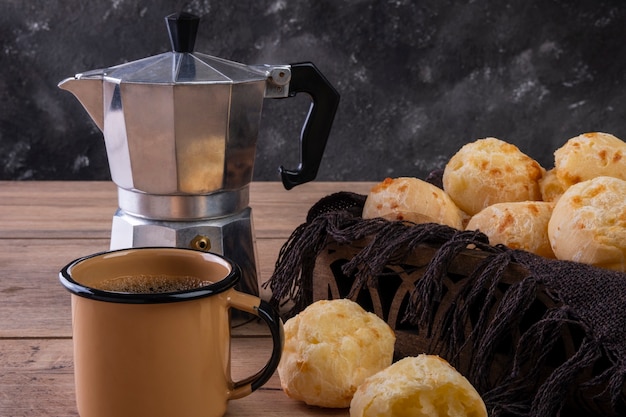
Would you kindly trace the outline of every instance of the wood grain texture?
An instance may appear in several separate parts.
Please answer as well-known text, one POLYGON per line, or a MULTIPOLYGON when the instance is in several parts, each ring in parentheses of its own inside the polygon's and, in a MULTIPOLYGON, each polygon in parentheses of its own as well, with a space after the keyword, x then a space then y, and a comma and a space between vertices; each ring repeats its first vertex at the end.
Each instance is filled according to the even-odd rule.
MULTIPOLYGON (((111 220, 117 208, 117 193, 115 185, 109 182, 12 182, 0 181, 0 239, 15 238, 35 239, 40 238, 110 238, 111 220)), ((311 205, 321 198, 334 192, 347 190, 366 194, 374 183, 368 182, 355 182, 347 183, 339 182, 307 183, 288 191, 278 182, 255 182, 250 185, 250 205, 253 210, 253 219, 257 238, 272 237, 287 237, 297 225, 305 220, 306 214, 311 205)))
MULTIPOLYGON (((72 339, 0 339, 0 416, 7 417, 74 417, 78 416, 75 405, 72 352, 72 339)), ((276 372, 265 385, 246 398, 230 401, 227 416, 248 417, 256 417, 265 415, 290 417, 305 416, 348 416, 348 410, 330 410, 307 406, 286 396, 281 389, 278 376, 276 372)), ((271 348, 270 338, 241 338, 233 339, 232 348, 232 376, 236 381, 252 374, 263 366, 271 348)))
MULTIPOLYGON (((59 284, 58 271, 75 258, 108 249, 112 217, 117 207, 116 186, 110 182, 5 182, 0 182, 0 417, 77 417, 74 399, 70 299, 70 294, 59 284)), ((308 183, 287 192, 278 182, 251 183, 250 198, 255 229, 260 283, 266 281, 272 273, 280 249, 293 230, 305 220, 308 209, 323 196, 339 191, 368 192, 373 183, 362 182, 348 183, 308 183)), ((281 390, 278 376, 274 375, 266 385, 248 397, 230 402, 227 415, 242 417, 265 415, 292 417, 305 416, 348 416, 348 410, 329 410, 306 406, 287 397, 281 390)), ((234 379, 243 378, 265 364, 271 344, 266 327, 258 321, 240 324, 233 328, 232 369, 234 379)), ((267 299, 270 293, 262 288, 261 297, 267 299)))

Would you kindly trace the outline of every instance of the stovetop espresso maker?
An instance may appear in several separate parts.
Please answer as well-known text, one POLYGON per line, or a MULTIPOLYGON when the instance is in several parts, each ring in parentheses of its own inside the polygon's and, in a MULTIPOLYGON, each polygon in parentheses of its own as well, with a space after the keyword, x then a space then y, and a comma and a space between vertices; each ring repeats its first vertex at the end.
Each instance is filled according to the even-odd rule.
POLYGON ((115 249, 145 246, 164 246, 187 247, 219 253, 238 263, 244 272, 239 288, 253 294, 259 294, 252 218, 249 203, 249 184, 252 178, 263 98, 287 98, 303 92, 311 96, 312 102, 300 139, 300 163, 296 169, 279 168, 285 189, 313 180, 316 176, 339 101, 338 93, 312 63, 284 65, 246 65, 199 53, 193 52, 200 17, 185 13, 166 16, 173 51, 112 67, 81 73, 62 81, 59 86, 75 95, 103 133, 112 179, 118 188, 118 209, 113 217, 110 248, 115 249))

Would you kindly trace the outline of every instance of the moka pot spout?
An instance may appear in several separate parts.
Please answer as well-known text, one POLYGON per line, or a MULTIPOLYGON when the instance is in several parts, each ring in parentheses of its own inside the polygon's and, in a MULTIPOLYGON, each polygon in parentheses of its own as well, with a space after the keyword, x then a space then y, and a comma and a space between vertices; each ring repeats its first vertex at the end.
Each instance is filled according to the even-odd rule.
POLYGON ((78 74, 73 77, 69 77, 58 84, 59 88, 69 91, 76 97, 101 131, 104 131, 104 116, 103 93, 103 76, 101 71, 95 72, 78 74))

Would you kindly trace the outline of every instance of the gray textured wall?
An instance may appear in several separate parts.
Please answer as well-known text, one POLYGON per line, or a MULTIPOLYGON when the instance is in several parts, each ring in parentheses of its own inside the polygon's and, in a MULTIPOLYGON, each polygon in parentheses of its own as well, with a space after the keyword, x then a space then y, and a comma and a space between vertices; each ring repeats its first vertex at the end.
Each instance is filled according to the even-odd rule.
MULTIPOLYGON (((248 64, 313 61, 342 94, 341 103, 318 177, 324 180, 379 180, 387 176, 423 176, 442 165, 465 142, 492 135, 514 143, 548 168, 551 164, 553 150, 570 137, 589 131, 605 131, 626 139, 626 2, 619 0, 519 0, 503 1, 317 0, 194 0, 190 1, 86 0, 2 0, 0 7, 0 179, 109 179, 108 166, 101 134, 72 95, 55 87, 60 80, 84 70, 106 67, 167 51, 169 44, 163 17, 181 9, 203 16, 195 50, 248 64)), ((294 166, 297 162, 299 131, 309 104, 305 98, 265 101, 255 169, 256 180, 276 180, 278 165, 294 166)))

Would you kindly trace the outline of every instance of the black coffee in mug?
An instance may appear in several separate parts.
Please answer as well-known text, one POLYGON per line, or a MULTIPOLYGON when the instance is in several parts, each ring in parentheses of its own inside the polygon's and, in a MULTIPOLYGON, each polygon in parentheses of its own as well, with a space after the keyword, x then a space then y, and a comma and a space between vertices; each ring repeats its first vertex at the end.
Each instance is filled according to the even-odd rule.
POLYGON ((131 275, 109 278, 94 284, 94 288, 106 291, 124 293, 147 294, 169 293, 194 290, 211 284, 211 281, 201 279, 195 276, 183 275, 172 275, 160 274, 156 275, 143 274, 139 275, 131 275))

